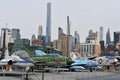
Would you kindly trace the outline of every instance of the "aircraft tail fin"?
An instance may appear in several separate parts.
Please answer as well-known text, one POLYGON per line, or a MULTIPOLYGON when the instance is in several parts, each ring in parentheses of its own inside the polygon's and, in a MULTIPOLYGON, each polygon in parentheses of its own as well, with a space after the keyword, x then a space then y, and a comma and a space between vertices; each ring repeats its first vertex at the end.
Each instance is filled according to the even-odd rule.
POLYGON ((77 52, 71 52, 70 54, 70 58, 73 60, 80 59, 80 54, 77 52))

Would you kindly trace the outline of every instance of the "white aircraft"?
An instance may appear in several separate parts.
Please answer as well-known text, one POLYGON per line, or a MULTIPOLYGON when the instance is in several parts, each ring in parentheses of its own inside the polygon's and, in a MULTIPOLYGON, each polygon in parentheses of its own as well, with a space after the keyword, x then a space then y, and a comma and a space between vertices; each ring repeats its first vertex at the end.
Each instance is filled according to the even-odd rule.
POLYGON ((116 65, 118 61, 118 59, 112 56, 99 56, 95 57, 91 57, 87 59, 98 61, 99 65, 106 66, 112 65, 116 65))
POLYGON ((5 58, 1 60, 0 61, 0 65, 5 66, 10 65, 24 67, 30 67, 34 66, 34 62, 33 62, 30 60, 27 61, 21 58, 19 58, 21 57, 15 54, 15 53, 19 52, 20 53, 21 52, 22 53, 26 51, 18 51, 14 53, 10 56, 6 57, 6 56, 5 54, 5 58))
MULTIPOLYGON (((10 57, 9 55, 8 48, 7 33, 7 31, 5 28, 4 35, 5 33, 4 38, 5 42, 4 40, 5 44, 5 48, 4 59, 0 60, 0 66, 3 66, 7 68, 6 70, 11 71, 12 71, 12 66, 16 66, 25 67, 30 67, 34 66, 34 63, 31 61, 27 60, 27 61, 23 59, 19 56, 15 53, 17 52, 13 53, 10 57)), ((22 52, 23 52, 25 51, 21 51, 22 52)), ((19 50, 19 54, 20 52, 19 50)))
MULTIPOLYGON (((115 57, 111 56, 100 56, 92 58, 97 61, 98 61, 99 65, 106 66, 115 65, 119 62, 118 61, 115 57)), ((88 59, 93 59, 91 58, 90 58, 88 59)))
POLYGON ((112 56, 99 56, 90 58, 89 59, 93 60, 98 61, 99 65, 100 68, 101 66, 101 69, 109 71, 113 70, 117 70, 117 66, 119 62, 118 63, 118 59, 112 56))
POLYGON ((98 67, 98 62, 93 60, 83 59, 81 59, 81 57, 79 53, 77 52, 71 52, 70 54, 70 58, 74 61, 71 65, 70 69, 72 70, 79 69, 89 69, 90 71, 91 73, 92 71, 92 70, 98 67))

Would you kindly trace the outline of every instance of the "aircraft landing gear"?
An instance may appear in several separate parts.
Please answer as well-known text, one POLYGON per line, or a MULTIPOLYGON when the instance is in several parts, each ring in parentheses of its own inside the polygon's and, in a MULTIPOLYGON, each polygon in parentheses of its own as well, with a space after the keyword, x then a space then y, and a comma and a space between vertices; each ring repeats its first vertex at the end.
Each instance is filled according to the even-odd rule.
POLYGON ((93 69, 91 68, 88 69, 90 70, 88 71, 93 72, 93 69))

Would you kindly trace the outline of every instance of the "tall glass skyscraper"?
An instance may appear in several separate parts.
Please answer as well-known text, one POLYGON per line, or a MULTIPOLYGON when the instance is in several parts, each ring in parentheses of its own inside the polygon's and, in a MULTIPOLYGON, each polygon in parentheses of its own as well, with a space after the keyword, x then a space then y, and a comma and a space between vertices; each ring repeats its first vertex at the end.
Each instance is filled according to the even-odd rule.
POLYGON ((20 39, 21 35, 20 34, 20 29, 12 29, 12 38, 16 39, 20 39))
POLYGON ((46 46, 50 46, 51 38, 51 3, 47 3, 47 16, 46 29, 46 46))
POLYGON ((115 33, 114 31, 114 46, 116 46, 116 43, 120 41, 120 31, 116 31, 115 33))

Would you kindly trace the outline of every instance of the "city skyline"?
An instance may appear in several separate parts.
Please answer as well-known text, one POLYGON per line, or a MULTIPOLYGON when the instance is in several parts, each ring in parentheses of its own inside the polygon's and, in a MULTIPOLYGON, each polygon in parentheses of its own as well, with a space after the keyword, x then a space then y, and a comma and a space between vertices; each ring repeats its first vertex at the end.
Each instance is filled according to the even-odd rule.
POLYGON ((52 8, 51 15, 52 22, 51 27, 51 35, 52 40, 57 39, 58 37, 58 28, 60 25, 63 29, 63 31, 66 35, 67 24, 66 17, 69 16, 70 18, 70 23, 71 31, 70 31, 73 36, 74 32, 74 31, 78 31, 78 33, 80 36, 80 42, 84 42, 86 37, 88 36, 88 31, 91 29, 93 29, 93 31, 99 31, 100 26, 104 27, 103 28, 104 34, 103 38, 105 41, 106 34, 109 27, 110 30, 111 40, 113 40, 113 32, 118 31, 120 31, 120 25, 119 21, 120 19, 120 15, 119 17, 120 11, 118 10, 120 7, 120 1, 118 0, 115 1, 111 0, 102 0, 98 1, 94 0, 77 0, 75 1, 71 0, 56 0, 58 1, 50 0, 41 0, 37 1, 29 0, 22 0, 18 1, 14 0, 8 1, 10 0, 2 0, 0 3, 1 7, 0 8, 1 13, 0 14, 0 28, 5 27, 5 24, 8 23, 8 28, 19 28, 21 32, 21 37, 23 38, 27 38, 31 39, 31 38, 33 34, 37 35, 38 33, 38 27, 39 25, 43 25, 43 34, 46 35, 46 14, 47 8, 46 4, 49 2, 51 2, 52 6, 50 7, 52 8), (69 1, 69 4, 68 2, 69 1))

